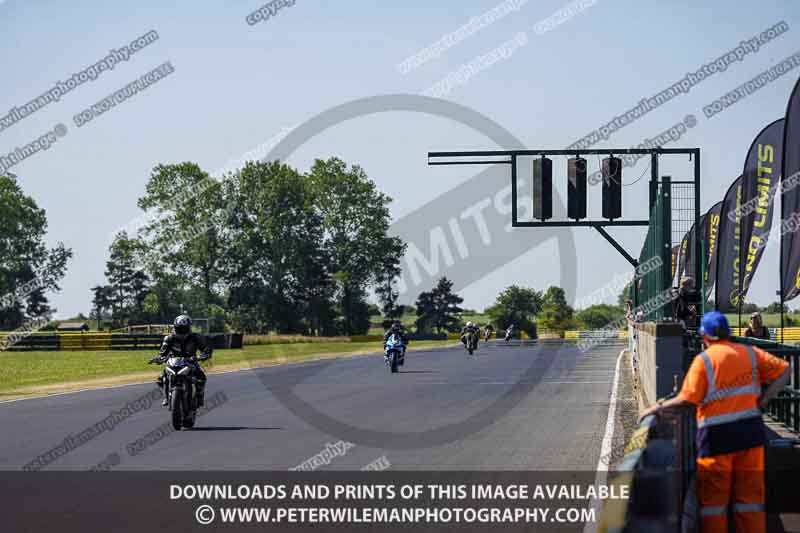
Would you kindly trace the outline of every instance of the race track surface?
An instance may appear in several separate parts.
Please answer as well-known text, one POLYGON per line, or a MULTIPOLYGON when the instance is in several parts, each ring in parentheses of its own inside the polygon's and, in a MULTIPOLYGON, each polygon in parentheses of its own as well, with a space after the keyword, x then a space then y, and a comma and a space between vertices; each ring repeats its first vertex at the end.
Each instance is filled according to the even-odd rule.
MULTIPOLYGON (((491 341, 470 358, 462 348, 444 348, 408 353, 400 374, 389 374, 380 354, 258 369, 210 376, 206 399, 216 398, 220 404, 198 419, 196 430, 166 433, 155 431, 169 422, 169 412, 156 401, 147 410, 140 407, 90 440, 40 463, 45 470, 87 470, 101 463, 115 470, 131 469, 230 470, 284 470, 304 464, 318 470, 358 470, 371 463, 381 468, 439 470, 595 470, 600 454, 619 345, 600 347, 582 354, 574 345, 491 341)), ((99 422, 152 390, 154 385, 146 384, 1 403, 0 469, 16 470, 99 422)))

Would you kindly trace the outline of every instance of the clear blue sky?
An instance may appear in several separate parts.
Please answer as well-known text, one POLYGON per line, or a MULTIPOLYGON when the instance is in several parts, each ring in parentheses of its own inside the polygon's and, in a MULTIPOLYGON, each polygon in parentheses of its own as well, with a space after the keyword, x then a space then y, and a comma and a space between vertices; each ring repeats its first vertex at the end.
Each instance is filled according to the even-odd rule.
MULTIPOLYGON (((562 0, 528 1, 521 9, 482 29, 408 74, 399 74, 394 65, 502 2, 494 0, 380 2, 372 1, 329 2, 298 0, 265 22, 249 26, 244 17, 264 4, 253 0, 111 3, 95 1, 6 0, 0 3, 0 39, 4 51, 0 116, 147 31, 156 29, 160 39, 115 68, 0 133, 0 156, 64 123, 70 131, 53 146, 12 168, 24 189, 48 212, 50 242, 62 241, 75 252, 61 293, 51 297, 61 317, 89 311, 90 287, 103 282, 109 232, 138 215, 136 204, 154 164, 192 160, 213 171, 289 127, 348 100, 386 93, 419 93, 462 65, 526 31, 528 43, 444 96, 492 118, 529 146, 562 148, 647 97, 783 19, 791 30, 747 57, 625 128, 600 146, 631 146, 668 128, 691 112, 699 122, 676 144, 702 148, 702 204, 705 209, 717 201, 741 170, 747 148, 760 128, 782 115, 799 68, 711 119, 704 118, 701 107, 800 49, 800 4, 791 1, 735 2, 601 0, 545 34, 536 34, 533 26, 567 4, 562 0), (170 61, 176 72, 79 129, 72 121, 73 115, 166 61, 170 61)), ((337 156, 362 165, 383 190, 395 198, 392 215, 399 218, 480 171, 467 166, 454 170, 426 166, 427 150, 496 148, 488 139, 466 127, 421 114, 396 112, 352 120, 313 138, 288 160, 304 171, 315 157, 337 156)), ((482 308, 491 303, 499 288, 514 282, 541 288, 560 280, 552 242, 530 251, 461 291, 467 307, 482 308)), ((585 296, 629 267, 594 231, 577 229, 574 237, 579 250, 578 285, 575 297, 585 296)), ((777 281, 777 247, 768 250, 751 290, 751 299, 764 304, 773 300, 777 281)), ((626 215, 642 217, 647 185, 626 189, 626 215)), ((626 247, 638 255, 644 233, 641 229, 615 231, 626 247)), ((662 172, 688 178, 688 161, 665 164, 662 172)), ((625 171, 624 182, 632 181, 647 168, 644 164, 625 171)))

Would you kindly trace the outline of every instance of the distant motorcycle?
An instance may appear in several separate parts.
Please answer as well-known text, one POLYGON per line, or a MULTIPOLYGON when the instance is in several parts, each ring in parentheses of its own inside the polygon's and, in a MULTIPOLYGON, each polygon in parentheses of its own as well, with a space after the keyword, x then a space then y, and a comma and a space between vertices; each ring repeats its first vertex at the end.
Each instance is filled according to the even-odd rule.
MULTIPOLYGON (((171 412, 172 426, 178 432, 183 428, 192 428, 195 424, 198 405, 195 379, 191 374, 191 368, 192 358, 176 355, 164 359, 158 356, 150 360, 148 364, 161 364, 166 363, 164 379, 164 386, 167 393, 168 408, 171 412)), ((197 359, 199 362, 209 357, 202 357, 197 359)))
POLYGON ((511 340, 513 335, 513 331, 512 329, 508 329, 507 331, 506 329, 505 340, 507 342, 511 340))
POLYGON ((385 360, 392 373, 398 372, 398 365, 402 366, 404 362, 404 357, 405 347, 399 335, 395 334, 391 334, 385 344, 385 360))
POLYGON ((484 330, 484 338, 485 342, 488 342, 490 339, 493 331, 488 328, 484 330))

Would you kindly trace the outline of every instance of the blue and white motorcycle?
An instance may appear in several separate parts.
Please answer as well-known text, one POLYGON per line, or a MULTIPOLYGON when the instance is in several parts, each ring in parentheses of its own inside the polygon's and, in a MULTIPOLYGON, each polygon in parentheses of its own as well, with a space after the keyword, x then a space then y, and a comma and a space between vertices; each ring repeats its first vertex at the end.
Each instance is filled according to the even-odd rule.
POLYGON ((391 334, 385 344, 385 360, 392 373, 398 372, 398 366, 402 366, 404 362, 405 346, 400 336, 396 334, 391 334))

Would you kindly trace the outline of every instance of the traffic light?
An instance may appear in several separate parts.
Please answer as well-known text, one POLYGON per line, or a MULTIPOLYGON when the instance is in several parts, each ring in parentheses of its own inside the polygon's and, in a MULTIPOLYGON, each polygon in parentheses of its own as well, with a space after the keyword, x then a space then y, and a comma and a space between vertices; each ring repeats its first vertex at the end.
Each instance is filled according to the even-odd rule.
POLYGON ((546 157, 542 157, 533 161, 533 217, 543 221, 552 218, 552 160, 546 157))
POLYGON ((568 206, 567 204, 568 217, 577 220, 586 218, 587 214, 587 169, 586 160, 580 157, 577 157, 568 159, 568 206))
POLYGON ((621 217, 622 185, 621 174, 622 160, 613 156, 611 156, 602 160, 602 217, 612 220, 621 217))

